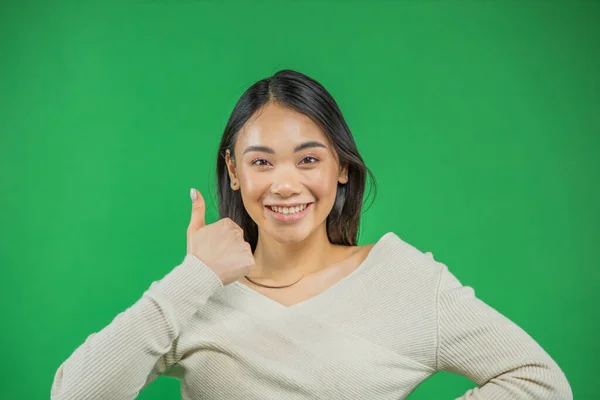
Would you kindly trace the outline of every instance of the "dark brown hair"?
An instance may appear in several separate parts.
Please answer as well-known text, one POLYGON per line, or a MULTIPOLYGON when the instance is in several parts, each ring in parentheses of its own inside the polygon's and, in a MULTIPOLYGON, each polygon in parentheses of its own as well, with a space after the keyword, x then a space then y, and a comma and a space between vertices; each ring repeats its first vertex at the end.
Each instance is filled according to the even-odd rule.
POLYGON ((258 228, 244 207, 240 191, 232 191, 225 157, 226 149, 230 150, 230 157, 234 158, 234 148, 239 131, 248 120, 268 103, 276 103, 308 116, 321 128, 337 154, 340 166, 348 166, 348 183, 338 184, 335 203, 326 221, 327 235, 332 244, 356 245, 367 175, 370 176, 376 191, 375 180, 371 172, 366 166, 357 148, 352 135, 336 102, 324 87, 315 80, 299 72, 287 69, 277 72, 272 76, 258 81, 246 90, 235 105, 226 125, 218 150, 216 184, 217 182, 218 207, 220 218, 229 217, 243 229, 245 241, 249 242, 254 253, 258 238, 258 228))

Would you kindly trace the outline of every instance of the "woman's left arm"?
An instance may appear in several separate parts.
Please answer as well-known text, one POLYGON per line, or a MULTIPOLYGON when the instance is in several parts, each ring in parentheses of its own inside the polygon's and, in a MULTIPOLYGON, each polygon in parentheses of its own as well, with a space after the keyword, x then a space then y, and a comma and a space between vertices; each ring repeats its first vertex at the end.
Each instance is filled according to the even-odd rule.
POLYGON ((460 374, 476 382, 480 386, 469 390, 459 399, 470 400, 515 399, 572 400, 573 396, 571 388, 564 373, 556 363, 530 335, 506 317, 476 297, 472 287, 462 285, 444 263, 439 263, 442 267, 437 297, 438 315, 438 331, 437 370, 460 374))

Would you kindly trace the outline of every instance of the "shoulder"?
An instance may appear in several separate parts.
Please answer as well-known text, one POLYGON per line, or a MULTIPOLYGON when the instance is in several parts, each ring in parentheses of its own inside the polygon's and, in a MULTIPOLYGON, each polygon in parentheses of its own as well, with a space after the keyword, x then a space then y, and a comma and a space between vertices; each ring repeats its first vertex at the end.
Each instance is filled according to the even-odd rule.
POLYGON ((415 283, 416 280, 422 280, 428 282, 436 283, 443 269, 447 267, 442 263, 435 260, 432 251, 424 251, 400 237, 399 235, 391 231, 382 235, 380 239, 375 243, 372 251, 374 260, 381 264, 389 274, 395 276, 404 281, 415 283))
POLYGON ((396 335, 403 335, 408 329, 412 332, 426 332, 420 337, 410 337, 415 343, 416 348, 423 348, 428 346, 436 340, 431 336, 435 333, 437 305, 437 295, 443 265, 434 260, 432 253, 425 252, 393 232, 386 232, 376 243, 369 258, 369 262, 362 277, 362 289, 369 294, 363 300, 369 302, 369 310, 383 320, 390 321, 390 327, 396 335))

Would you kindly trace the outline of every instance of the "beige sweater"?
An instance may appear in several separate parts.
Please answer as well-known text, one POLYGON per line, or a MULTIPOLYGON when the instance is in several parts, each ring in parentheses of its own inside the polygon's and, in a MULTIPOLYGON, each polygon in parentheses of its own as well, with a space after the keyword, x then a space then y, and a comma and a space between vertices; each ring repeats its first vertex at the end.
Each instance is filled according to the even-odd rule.
POLYGON ((564 374, 556 363, 525 331, 475 296, 473 288, 461 284, 445 265, 405 242, 391 231, 380 238, 367 257, 355 271, 320 294, 293 306, 286 307, 238 282, 225 286, 205 264, 190 254, 162 279, 152 283, 137 302, 119 314, 103 329, 90 335, 57 369, 51 388, 51 400, 101 399, 106 400, 135 399, 139 392, 160 375, 180 378, 182 399, 281 399, 405 399, 424 380, 438 371, 447 371, 468 377, 478 385, 461 395, 460 399, 572 399, 572 391, 564 374))

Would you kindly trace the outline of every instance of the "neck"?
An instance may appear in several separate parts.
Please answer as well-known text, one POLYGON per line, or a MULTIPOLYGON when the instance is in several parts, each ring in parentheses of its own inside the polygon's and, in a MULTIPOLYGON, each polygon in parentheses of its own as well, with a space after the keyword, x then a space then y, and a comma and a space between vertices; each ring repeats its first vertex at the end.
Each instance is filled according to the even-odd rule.
POLYGON ((329 265, 337 246, 330 243, 323 225, 323 229, 319 229, 304 239, 300 241, 286 243, 280 238, 259 233, 257 244, 254 254, 255 266, 249 276, 254 280, 266 285, 283 285, 297 280, 320 270, 325 266, 329 265))

